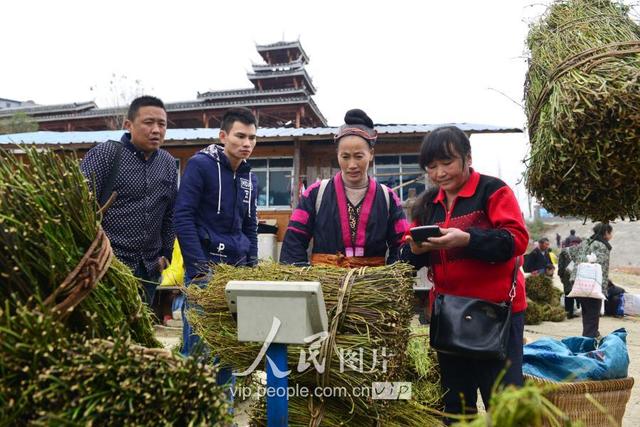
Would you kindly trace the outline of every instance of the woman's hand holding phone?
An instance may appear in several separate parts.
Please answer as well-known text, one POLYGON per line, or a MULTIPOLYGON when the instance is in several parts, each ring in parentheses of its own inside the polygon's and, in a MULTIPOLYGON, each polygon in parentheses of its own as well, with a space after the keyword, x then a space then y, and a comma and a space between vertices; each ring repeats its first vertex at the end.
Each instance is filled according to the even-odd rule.
POLYGON ((449 249, 468 246, 470 238, 470 234, 457 228, 440 228, 442 235, 441 237, 429 237, 426 241, 418 243, 413 239, 411 235, 407 236, 406 240, 410 245, 412 253, 418 255, 428 252, 432 250, 449 249))

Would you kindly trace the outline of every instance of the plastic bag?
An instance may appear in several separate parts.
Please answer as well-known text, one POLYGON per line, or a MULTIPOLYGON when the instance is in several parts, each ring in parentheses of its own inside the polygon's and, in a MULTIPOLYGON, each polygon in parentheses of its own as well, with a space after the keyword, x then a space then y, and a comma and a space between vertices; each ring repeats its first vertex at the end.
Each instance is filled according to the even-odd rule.
POLYGON ((636 316, 640 316, 640 295, 638 294, 624 293, 624 302, 623 311, 625 315, 636 316))
POLYGON ((524 346, 523 355, 523 373, 556 381, 573 381, 602 380, 626 378, 628 374, 629 358, 626 342, 627 331, 621 328, 604 337, 599 344, 595 338, 579 337, 568 337, 560 341, 550 338, 542 338, 524 346))
POLYGON ((602 291, 602 268, 599 264, 595 263, 595 254, 591 254, 586 257, 591 262, 581 263, 577 265, 576 277, 571 291, 568 296, 571 297, 580 297, 602 299, 602 300, 606 299, 602 291))
POLYGON ((180 248, 177 239, 175 240, 172 255, 172 259, 171 263, 162 273, 162 277, 161 286, 178 286, 183 284, 184 276, 184 265, 183 260, 180 248))

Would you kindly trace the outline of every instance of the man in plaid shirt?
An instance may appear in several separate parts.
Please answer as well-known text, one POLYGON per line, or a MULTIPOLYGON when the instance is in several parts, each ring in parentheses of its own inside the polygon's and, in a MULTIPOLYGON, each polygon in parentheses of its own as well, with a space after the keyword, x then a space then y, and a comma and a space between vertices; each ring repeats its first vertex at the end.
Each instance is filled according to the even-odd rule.
POLYGON ((160 99, 149 96, 142 96, 131 102, 124 125, 126 130, 120 141, 109 141, 99 144, 88 152, 83 159, 80 166, 98 200, 104 200, 110 196, 105 194, 115 162, 119 162, 112 189, 118 195, 103 215, 102 226, 110 241, 116 257, 127 265, 142 282, 147 303, 151 305, 161 273, 167 266, 170 260, 175 236, 172 223, 177 187, 177 172, 175 160, 167 151, 160 149, 166 133, 167 117, 164 105, 160 99))

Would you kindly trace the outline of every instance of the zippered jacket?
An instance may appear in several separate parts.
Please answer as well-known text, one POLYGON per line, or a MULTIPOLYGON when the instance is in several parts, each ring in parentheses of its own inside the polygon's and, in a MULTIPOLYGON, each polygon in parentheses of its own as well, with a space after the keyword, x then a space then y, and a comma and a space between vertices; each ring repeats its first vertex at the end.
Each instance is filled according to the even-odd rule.
MULTIPOLYGON (((413 255, 408 244, 403 245, 401 257, 418 268, 429 265, 434 287, 434 292, 482 299, 498 303, 508 301, 512 282, 516 256, 521 256, 525 252, 529 237, 519 205, 513 191, 500 179, 480 174, 471 169, 470 177, 458 194, 450 210, 446 208, 444 192, 441 188, 432 201, 434 208, 430 220, 425 224, 414 221, 411 227, 423 225, 435 224, 443 228, 458 228, 470 234, 470 241, 468 247, 427 252, 421 255, 413 255)), ((519 312, 526 309, 526 297, 523 272, 519 271, 517 277, 516 295, 513 301, 513 312, 519 312)))
POLYGON ((175 207, 174 226, 182 252, 187 276, 191 277, 207 272, 209 263, 224 263, 238 265, 254 265, 257 259, 257 179, 247 162, 243 161, 235 172, 231 168, 230 163, 221 146, 212 144, 194 155, 188 162, 181 180, 175 207))

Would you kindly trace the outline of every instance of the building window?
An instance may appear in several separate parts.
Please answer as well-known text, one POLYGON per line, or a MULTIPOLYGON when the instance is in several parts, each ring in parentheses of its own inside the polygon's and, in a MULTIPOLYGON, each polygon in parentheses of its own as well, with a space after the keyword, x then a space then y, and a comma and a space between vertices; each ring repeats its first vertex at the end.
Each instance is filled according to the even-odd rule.
POLYGON ((291 186, 293 171, 293 158, 263 159, 255 159, 251 158, 249 162, 258 180, 258 198, 257 202, 259 207, 291 207, 291 186))
POLYGON ((415 189, 417 195, 421 193, 425 188, 424 179, 418 179, 414 182, 410 182, 424 175, 418 164, 418 155, 376 155, 374 161, 374 176, 378 182, 387 186, 392 189, 401 186, 396 190, 396 194, 404 201, 408 198, 410 189, 415 189))

